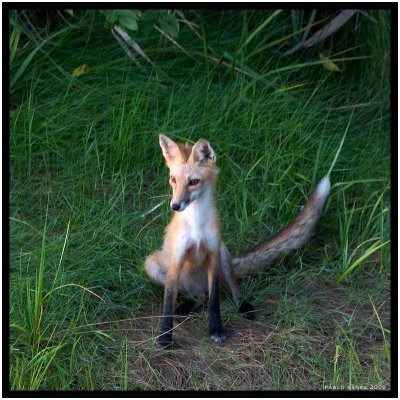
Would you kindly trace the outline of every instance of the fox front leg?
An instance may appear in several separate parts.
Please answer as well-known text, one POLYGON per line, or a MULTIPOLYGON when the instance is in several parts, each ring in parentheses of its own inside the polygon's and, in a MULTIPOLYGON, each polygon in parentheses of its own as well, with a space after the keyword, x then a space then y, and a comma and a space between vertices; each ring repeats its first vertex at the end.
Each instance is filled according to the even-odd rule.
POLYGON ((161 330, 160 334, 158 338, 158 342, 161 347, 166 349, 172 347, 172 339, 173 319, 174 307, 176 300, 178 291, 179 283, 179 277, 180 273, 181 265, 173 265, 168 271, 166 278, 164 292, 164 296, 163 315, 161 325, 161 330))

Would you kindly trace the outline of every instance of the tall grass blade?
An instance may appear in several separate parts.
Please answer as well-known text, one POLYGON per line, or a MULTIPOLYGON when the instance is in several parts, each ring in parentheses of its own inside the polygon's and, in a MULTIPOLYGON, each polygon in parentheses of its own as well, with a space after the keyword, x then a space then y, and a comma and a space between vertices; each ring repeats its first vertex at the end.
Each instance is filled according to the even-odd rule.
POLYGON ((244 43, 242 49, 241 47, 240 51, 250 43, 258 33, 268 25, 275 17, 279 15, 282 11, 283 10, 279 9, 275 11, 261 24, 251 33, 244 43))
POLYGON ((376 243, 369 248, 365 253, 349 266, 346 271, 342 274, 338 280, 338 282, 340 282, 349 274, 355 270, 358 265, 359 265, 372 254, 389 243, 390 243, 390 240, 380 244, 376 243))
POLYGON ((41 50, 44 45, 52 40, 56 37, 62 34, 63 34, 71 29, 70 27, 67 27, 51 35, 40 43, 38 46, 36 46, 26 58, 16 72, 11 80, 9 88, 11 92, 12 91, 15 84, 21 76, 25 71, 39 50, 41 50))
POLYGON ((41 251, 40 259, 39 270, 36 277, 36 281, 34 299, 33 322, 34 324, 33 341, 32 345, 39 349, 40 342, 40 338, 41 324, 43 308, 43 293, 44 275, 45 265, 46 243, 46 234, 48 217, 49 201, 49 196, 48 196, 46 209, 45 222, 43 232, 41 251))
POLYGON ((335 348, 334 365, 333 376, 332 381, 332 385, 334 386, 338 386, 340 376, 339 363, 339 358, 341 354, 342 347, 340 344, 336 344, 335 348))
POLYGON ((317 13, 317 10, 315 9, 313 9, 310 16, 307 26, 307 29, 305 30, 303 35, 301 41, 306 41, 307 38, 310 32, 310 29, 314 22, 315 17, 317 13))
POLYGON ((382 334, 384 342, 384 351, 388 362, 389 370, 391 369, 391 356, 387 339, 385 333, 391 333, 385 328, 384 328, 378 313, 374 304, 373 303, 371 298, 369 294, 369 298, 373 308, 375 314, 378 320, 379 324, 382 334))
POLYGON ((55 288, 49 291, 43 298, 43 300, 46 298, 55 291, 59 290, 66 287, 70 287, 72 286, 77 287, 89 293, 94 296, 100 300, 104 302, 105 300, 101 297, 89 289, 82 286, 82 285, 71 283, 67 284, 65 284, 55 288))
POLYGON ((327 174, 329 177, 337 160, 341 150, 351 122, 354 113, 354 109, 353 107, 352 113, 349 119, 348 123, 341 141, 338 149, 336 152, 335 156, 329 169, 327 174))
POLYGON ((13 30, 12 35, 10 39, 10 57, 9 64, 11 68, 14 58, 18 45, 21 33, 21 29, 19 27, 15 26, 13 30))

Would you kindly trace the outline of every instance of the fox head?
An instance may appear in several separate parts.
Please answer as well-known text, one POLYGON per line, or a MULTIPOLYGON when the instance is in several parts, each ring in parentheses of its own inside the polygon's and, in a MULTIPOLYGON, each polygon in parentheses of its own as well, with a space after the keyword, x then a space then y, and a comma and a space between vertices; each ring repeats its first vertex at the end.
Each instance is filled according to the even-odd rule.
POLYGON ((182 211, 200 196, 204 195, 213 191, 215 186, 218 171, 216 167, 216 156, 214 151, 207 140, 201 139, 196 142, 193 147, 177 143, 165 135, 159 134, 159 142, 165 159, 170 172, 169 184, 172 186, 173 192, 170 203, 171 209, 175 211, 182 211))

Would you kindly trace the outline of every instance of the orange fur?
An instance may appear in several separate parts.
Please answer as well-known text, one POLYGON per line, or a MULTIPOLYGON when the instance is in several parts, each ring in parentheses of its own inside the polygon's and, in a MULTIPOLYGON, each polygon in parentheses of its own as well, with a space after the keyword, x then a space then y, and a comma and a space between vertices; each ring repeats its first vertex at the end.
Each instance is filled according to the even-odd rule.
POLYGON ((188 293, 204 301, 209 296, 209 328, 211 337, 216 343, 227 339, 219 317, 218 282, 220 281, 231 290, 233 300, 241 312, 245 311, 248 317, 254 317, 254 312, 250 304, 244 301, 236 281, 237 278, 271 263, 280 255, 296 249, 305 243, 313 233, 323 211, 330 187, 329 178, 325 177, 296 219, 285 229, 253 250, 232 260, 230 255, 221 238, 221 225, 215 202, 215 191, 218 172, 215 153, 207 141, 201 138, 193 147, 176 143, 161 133, 159 139, 163 154, 170 171, 170 182, 173 191, 170 204, 175 213, 165 232, 164 242, 161 250, 154 253, 146 259, 146 270, 150 278, 156 283, 165 287, 164 308, 164 323, 159 342, 167 348, 171 342, 172 317, 166 314, 171 313, 178 292, 188 293))

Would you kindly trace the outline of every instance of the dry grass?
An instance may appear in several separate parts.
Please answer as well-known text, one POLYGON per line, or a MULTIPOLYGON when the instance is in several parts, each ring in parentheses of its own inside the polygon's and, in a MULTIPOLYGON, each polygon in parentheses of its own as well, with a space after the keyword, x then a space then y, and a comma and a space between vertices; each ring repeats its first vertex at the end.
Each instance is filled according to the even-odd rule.
MULTIPOLYGON (((286 299, 277 296, 264 298, 259 302, 256 321, 252 322, 236 316, 224 320, 230 339, 224 344, 216 345, 209 340, 206 333, 207 315, 204 311, 190 317, 185 322, 174 324, 174 349, 167 351, 158 349, 155 343, 162 305, 156 308, 143 308, 136 319, 120 321, 111 330, 108 326, 104 331, 115 339, 115 349, 123 347, 122 342, 127 343, 128 388, 138 390, 244 390, 283 390, 287 389, 308 390, 323 390, 325 385, 331 384, 336 344, 346 345, 341 326, 345 329, 358 356, 361 367, 360 374, 366 376, 366 372, 373 367, 373 355, 383 349, 383 340, 381 331, 375 322, 373 309, 368 299, 358 298, 353 289, 322 278, 317 280, 312 280, 294 290, 287 292, 286 299), (299 314, 297 324, 285 323, 281 317, 283 302, 298 305, 306 300, 312 312, 303 318, 299 314), (316 362, 322 363, 316 368, 316 362)), ((388 299, 384 299, 380 305, 380 316, 384 326, 390 326, 389 291, 388 299)), ((387 383, 390 377, 388 373, 381 379, 387 383)), ((343 358, 341 362, 345 368, 347 361, 343 358)), ((224 305, 221 312, 224 316, 224 305)))

